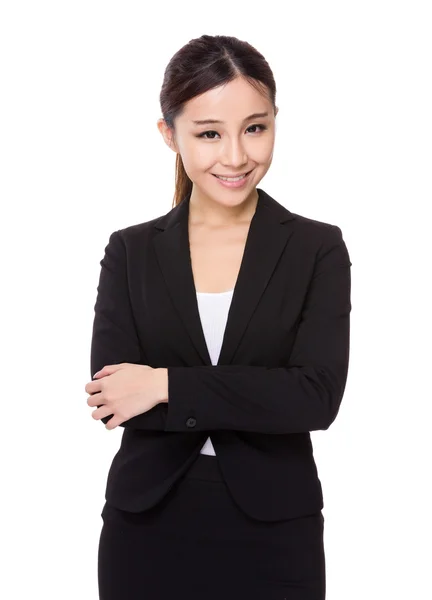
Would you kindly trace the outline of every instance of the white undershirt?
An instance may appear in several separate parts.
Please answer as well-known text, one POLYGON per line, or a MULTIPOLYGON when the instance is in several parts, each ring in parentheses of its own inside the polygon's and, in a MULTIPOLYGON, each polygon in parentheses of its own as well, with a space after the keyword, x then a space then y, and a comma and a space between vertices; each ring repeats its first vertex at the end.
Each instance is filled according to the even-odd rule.
MULTIPOLYGON (((210 293, 196 292, 201 323, 212 365, 216 365, 218 361, 228 316, 233 290, 219 293, 210 293)), ((200 452, 201 454, 216 455, 211 439, 208 437, 200 452)))

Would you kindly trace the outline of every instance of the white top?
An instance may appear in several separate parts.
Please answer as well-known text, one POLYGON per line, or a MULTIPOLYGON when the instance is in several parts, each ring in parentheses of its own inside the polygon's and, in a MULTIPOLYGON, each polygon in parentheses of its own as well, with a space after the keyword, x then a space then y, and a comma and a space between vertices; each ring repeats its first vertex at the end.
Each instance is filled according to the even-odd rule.
MULTIPOLYGON (((199 311, 202 327, 206 342, 212 365, 216 365, 218 361, 224 334, 229 310, 234 289, 225 292, 217 293, 196 292, 199 311)), ((208 437, 200 452, 209 455, 216 455, 211 439, 208 437)))

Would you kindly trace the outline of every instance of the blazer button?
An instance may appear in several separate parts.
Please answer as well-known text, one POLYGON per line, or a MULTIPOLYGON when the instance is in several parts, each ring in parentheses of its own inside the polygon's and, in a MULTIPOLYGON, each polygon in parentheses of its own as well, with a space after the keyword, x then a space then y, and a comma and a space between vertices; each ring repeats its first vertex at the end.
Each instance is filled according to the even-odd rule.
POLYGON ((196 423, 196 419, 192 417, 191 417, 187 419, 186 423, 187 427, 195 427, 196 423))

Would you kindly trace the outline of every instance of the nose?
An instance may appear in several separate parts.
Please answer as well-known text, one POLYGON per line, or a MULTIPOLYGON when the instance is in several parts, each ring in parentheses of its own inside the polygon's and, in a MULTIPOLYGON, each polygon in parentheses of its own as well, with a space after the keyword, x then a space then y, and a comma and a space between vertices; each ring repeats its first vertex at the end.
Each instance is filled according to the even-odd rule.
POLYGON ((248 163, 248 157, 241 141, 236 138, 230 140, 226 138, 221 146, 221 154, 220 161, 223 166, 234 171, 235 171, 248 163))

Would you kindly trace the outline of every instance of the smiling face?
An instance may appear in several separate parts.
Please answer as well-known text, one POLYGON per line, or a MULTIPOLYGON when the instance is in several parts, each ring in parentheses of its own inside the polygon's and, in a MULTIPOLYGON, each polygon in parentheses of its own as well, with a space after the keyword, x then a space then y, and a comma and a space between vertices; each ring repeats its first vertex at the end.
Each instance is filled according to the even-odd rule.
POLYGON ((186 173, 193 183, 191 203, 216 203, 227 207, 240 205, 244 202, 257 197, 256 187, 268 170, 272 162, 275 137, 275 114, 271 101, 265 96, 261 94, 241 76, 227 84, 210 90, 186 103, 182 114, 175 119, 175 132, 169 129, 163 119, 158 120, 158 127, 166 142, 175 152, 180 153, 186 173), (225 184, 217 179, 214 175, 229 176, 239 175, 250 172, 245 181, 234 184, 225 184), (196 121, 208 121, 205 123, 196 123, 196 121), (219 122, 207 122, 212 119, 219 122))

